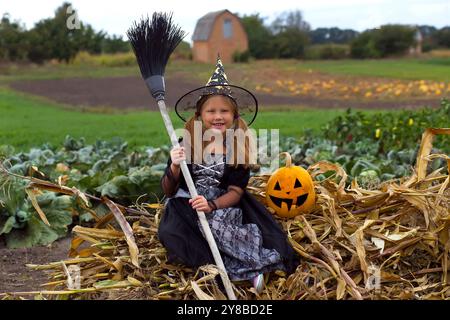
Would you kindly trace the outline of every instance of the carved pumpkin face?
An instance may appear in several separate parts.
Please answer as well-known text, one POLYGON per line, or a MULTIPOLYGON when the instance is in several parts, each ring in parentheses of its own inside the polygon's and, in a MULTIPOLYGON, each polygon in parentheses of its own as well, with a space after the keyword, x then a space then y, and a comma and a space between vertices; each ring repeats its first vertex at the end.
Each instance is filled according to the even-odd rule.
POLYGON ((290 218, 302 213, 307 213, 314 208, 315 200, 315 196, 314 185, 311 177, 306 170, 298 166, 291 166, 291 156, 287 153, 281 153, 287 156, 286 166, 279 169, 272 174, 267 184, 266 195, 266 201, 269 207, 275 210, 276 214, 282 217, 290 218))

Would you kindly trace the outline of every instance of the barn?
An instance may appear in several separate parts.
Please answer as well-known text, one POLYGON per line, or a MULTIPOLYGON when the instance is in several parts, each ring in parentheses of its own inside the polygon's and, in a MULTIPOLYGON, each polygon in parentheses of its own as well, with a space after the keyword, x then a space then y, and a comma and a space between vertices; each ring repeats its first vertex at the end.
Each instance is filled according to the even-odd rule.
POLYGON ((220 10, 222 11, 211 12, 203 16, 197 22, 192 39, 193 41, 193 47, 192 51, 194 60, 199 62, 212 63, 216 62, 217 55, 219 52, 222 61, 227 63, 232 62, 234 53, 248 51, 248 39, 244 28, 239 18, 228 10, 220 10))

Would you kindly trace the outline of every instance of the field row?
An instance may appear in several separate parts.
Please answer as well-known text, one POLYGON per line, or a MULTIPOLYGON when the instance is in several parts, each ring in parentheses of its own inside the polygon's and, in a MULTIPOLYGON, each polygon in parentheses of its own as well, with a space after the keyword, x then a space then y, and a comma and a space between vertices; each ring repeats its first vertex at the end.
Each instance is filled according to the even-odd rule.
MULTIPOLYGON (((130 146, 157 146, 170 143, 159 112, 141 111, 122 113, 107 110, 108 113, 99 113, 85 112, 66 106, 51 102, 46 99, 27 95, 4 88, 0 88, 0 145, 6 144, 14 146, 19 150, 26 150, 31 147, 47 142, 57 145, 69 134, 75 138, 84 137, 88 143, 93 143, 98 139, 108 139, 118 136, 129 142, 130 146)), ((336 116, 343 114, 345 110, 329 110, 325 113, 317 113, 314 109, 309 109, 292 111, 286 108, 285 111, 260 111, 253 127, 255 129, 280 129, 280 135, 298 137, 304 129, 319 130, 322 125, 336 116)), ((171 117, 175 128, 182 128, 183 122, 172 112, 171 117)))

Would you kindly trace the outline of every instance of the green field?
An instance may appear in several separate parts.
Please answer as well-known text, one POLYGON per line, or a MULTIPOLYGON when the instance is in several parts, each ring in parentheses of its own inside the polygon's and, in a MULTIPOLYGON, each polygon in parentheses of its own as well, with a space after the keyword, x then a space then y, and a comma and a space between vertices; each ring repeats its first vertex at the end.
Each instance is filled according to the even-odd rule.
MULTIPOLYGON (((109 113, 100 113, 84 112, 39 98, 20 93, 4 88, 0 88, 0 145, 5 144, 13 145, 18 150, 26 150, 31 147, 49 142, 55 145, 62 143, 66 135, 70 135, 74 137, 85 137, 87 142, 91 143, 98 139, 109 139, 116 136, 121 137, 129 142, 131 146, 141 145, 156 146, 170 143, 159 112, 143 111, 124 113, 113 112, 109 113)), ((345 110, 329 110, 320 113, 310 109, 299 111, 264 111, 260 112, 253 128, 280 129, 280 135, 299 137, 303 129, 319 130, 322 125, 345 110)), ((173 112, 171 116, 175 128, 182 128, 182 122, 173 112)))
MULTIPOLYGON (((8 82, 26 79, 54 79, 72 77, 111 77, 140 75, 137 66, 112 67, 97 65, 78 65, 48 64, 43 66, 23 65, 19 66, 14 64, 0 67, 0 144, 10 144, 21 150, 47 142, 54 144, 60 144, 66 136, 83 137, 90 143, 98 139, 108 139, 115 136, 119 136, 128 141, 131 146, 140 145, 156 146, 169 143, 159 112, 137 111, 122 113, 115 111, 93 112, 81 111, 72 107, 55 103, 46 99, 20 93, 8 88, 8 82)), ((334 61, 314 61, 280 60, 253 61, 246 64, 230 64, 226 66, 227 70, 240 72, 246 76, 257 79, 260 68, 273 68, 290 72, 307 72, 311 69, 325 73, 355 76, 373 76, 402 79, 423 79, 450 82, 450 58, 424 59, 373 60, 363 61, 352 60, 334 61)), ((320 130, 322 125, 345 110, 333 110, 293 109, 265 106, 269 110, 261 111, 253 128, 280 128, 280 135, 299 137, 304 129, 320 130)), ((166 73, 190 75, 202 82, 210 75, 212 65, 183 61, 174 61, 169 64, 166 73)), ((175 128, 179 128, 183 125, 180 120, 172 114, 175 128)), ((368 113, 373 111, 363 111, 368 113)))
POLYGON ((370 60, 349 60, 327 61, 307 61, 301 62, 291 65, 285 65, 286 68, 289 68, 305 70, 310 69, 331 74, 337 74, 357 76, 366 76, 413 80, 430 80, 450 82, 450 58, 433 58, 431 59, 416 59, 370 60))
MULTIPOLYGON (((261 68, 274 68, 290 72, 306 72, 310 70, 319 71, 323 73, 339 75, 361 76, 416 80, 430 80, 450 82, 450 58, 428 58, 426 59, 396 59, 374 60, 322 60, 318 61, 298 60, 266 60, 232 64, 225 65, 225 69, 230 72, 237 70, 250 74, 257 74, 261 68)), ((50 79, 55 79, 71 77, 87 77, 91 78, 102 77, 134 76, 140 74, 137 66, 112 67, 101 65, 82 65, 48 64, 43 66, 29 65, 23 66, 11 65, 0 68, 0 83, 6 83, 13 80, 50 79)), ((182 72, 203 82, 209 77, 212 69, 212 65, 188 61, 171 61, 168 66, 166 73, 182 72)))

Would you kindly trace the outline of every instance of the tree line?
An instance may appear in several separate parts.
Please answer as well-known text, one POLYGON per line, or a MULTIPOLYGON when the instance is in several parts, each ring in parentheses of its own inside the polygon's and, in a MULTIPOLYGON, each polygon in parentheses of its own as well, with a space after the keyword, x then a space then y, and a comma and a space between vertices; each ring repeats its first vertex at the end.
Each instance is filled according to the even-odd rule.
POLYGON ((375 29, 371 29, 360 32, 351 29, 329 28, 319 28, 312 30, 309 23, 304 20, 301 11, 292 11, 281 14, 272 23, 266 24, 265 19, 258 14, 246 15, 240 17, 248 36, 249 44, 249 55, 257 59, 278 58, 307 58, 312 52, 315 47, 319 47, 320 50, 314 58, 350 57, 355 58, 380 58, 405 54, 412 47, 417 46, 419 31, 422 38, 422 52, 438 48, 450 48, 450 25, 439 29, 432 26, 414 26, 394 24, 387 24, 375 29))
MULTIPOLYGON (((246 61, 250 56, 256 59, 282 58, 306 58, 319 59, 354 58, 380 58, 403 54, 416 45, 418 29, 422 37, 422 50, 427 51, 437 48, 450 48, 450 26, 439 29, 431 26, 384 25, 379 28, 359 32, 350 29, 330 28, 319 28, 312 30, 310 24, 304 20, 301 10, 282 13, 269 24, 259 14, 245 15, 240 17, 248 36, 249 44, 249 52, 237 53, 234 58, 237 61, 246 61)), ((109 36, 105 31, 95 31, 90 24, 79 21, 75 28, 71 29, 68 26, 72 6, 69 2, 65 2, 56 9, 53 17, 40 20, 28 31, 18 20, 13 20, 8 14, 4 14, 0 21, 0 61, 28 61, 40 63, 53 59, 69 62, 81 51, 86 51, 92 54, 127 52, 131 50, 129 42, 116 35, 109 36)), ((184 43, 181 52, 183 56, 189 56, 188 43, 184 43)))
POLYGON ((43 19, 36 23, 32 29, 28 30, 18 21, 14 20, 7 14, 3 14, 0 23, 0 60, 13 61, 29 61, 37 63, 41 63, 48 60, 54 59, 67 62, 71 61, 79 51, 86 51, 93 54, 126 52, 131 49, 128 41, 123 40, 121 37, 114 35, 110 36, 105 31, 95 31, 92 26, 81 21, 71 21, 73 28, 68 24, 68 20, 71 16, 70 12, 74 12, 70 3, 66 2, 55 10, 55 15, 51 18, 43 19))

